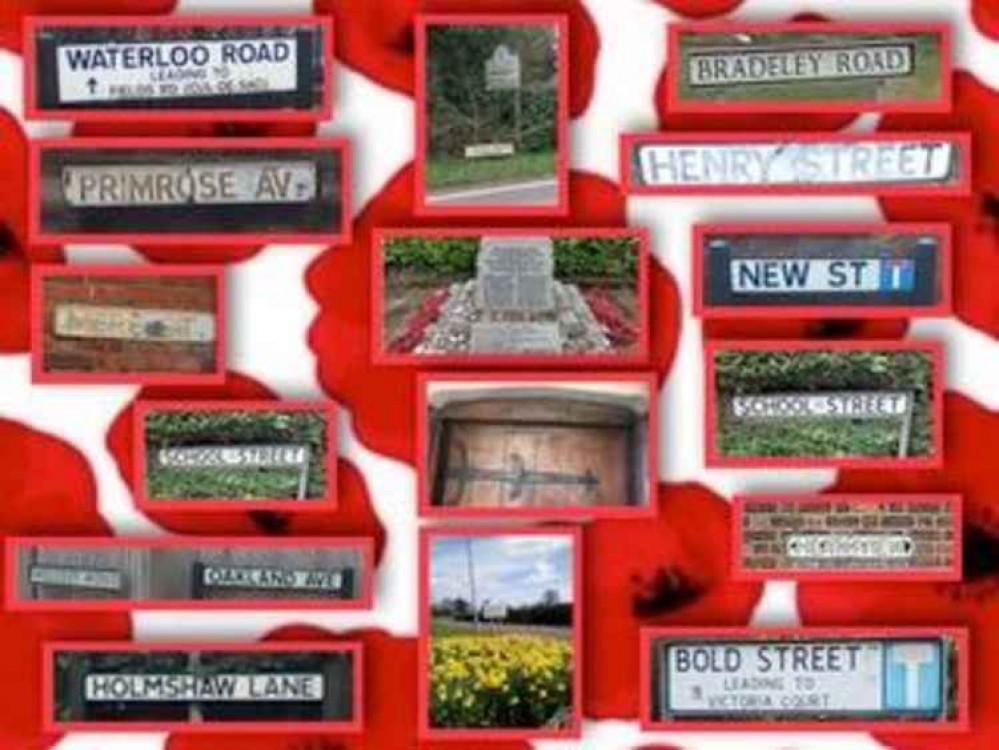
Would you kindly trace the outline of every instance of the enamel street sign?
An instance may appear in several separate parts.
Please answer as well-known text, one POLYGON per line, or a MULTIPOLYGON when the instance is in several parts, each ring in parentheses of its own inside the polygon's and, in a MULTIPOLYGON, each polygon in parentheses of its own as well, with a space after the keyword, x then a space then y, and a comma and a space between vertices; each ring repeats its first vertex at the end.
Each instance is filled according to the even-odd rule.
POLYGON ((222 24, 199 20, 196 25, 167 24, 154 20, 127 25, 101 22, 98 18, 88 25, 64 25, 55 20, 36 19, 31 28, 34 58, 28 61, 35 79, 35 103, 39 112, 74 112, 92 110, 203 110, 253 111, 319 113, 329 84, 325 53, 324 25, 313 20, 263 24, 242 22, 222 24))
POLYGON ((915 44, 911 42, 805 46, 771 45, 765 44, 716 48, 694 47, 684 57, 687 79, 691 86, 726 86, 738 84, 765 84, 823 80, 848 80, 864 78, 887 78, 911 75, 915 69, 915 44))
POLYGON ((658 646, 660 677, 658 696, 660 715, 671 720, 741 721, 755 719, 786 721, 810 719, 825 721, 860 719, 912 719, 935 720, 945 714, 949 676, 943 638, 880 638, 856 637, 809 639, 761 637, 757 640, 698 639, 664 639, 658 646))
POLYGON ((216 337, 215 318, 213 314, 175 310, 161 310, 74 304, 57 305, 54 314, 54 332, 56 336, 68 338, 93 338, 144 341, 205 343, 214 341, 216 337))
POLYGON ((73 208, 211 205, 307 204, 315 199, 318 188, 316 166, 310 161, 278 161, 260 162, 235 162, 171 165, 144 164, 140 165, 66 166, 62 173, 62 188, 67 204, 73 208))
POLYGON ((830 308, 904 308, 929 315, 939 313, 946 302, 945 244, 942 233, 917 233, 904 230, 879 234, 858 231, 797 233, 727 231, 707 229, 698 246, 703 314, 710 316, 764 310, 777 315, 783 308, 812 307, 817 315, 830 308))
POLYGON ((908 559, 914 556, 916 546, 911 535, 907 534, 859 533, 814 533, 790 535, 786 541, 786 555, 792 559, 824 559, 845 558, 859 560, 879 560, 908 559))
POLYGON ((324 700, 325 681, 322 673, 199 674, 185 673, 161 673, 151 672, 139 674, 115 673, 90 673, 84 677, 84 699, 89 702, 251 702, 311 702, 324 700))

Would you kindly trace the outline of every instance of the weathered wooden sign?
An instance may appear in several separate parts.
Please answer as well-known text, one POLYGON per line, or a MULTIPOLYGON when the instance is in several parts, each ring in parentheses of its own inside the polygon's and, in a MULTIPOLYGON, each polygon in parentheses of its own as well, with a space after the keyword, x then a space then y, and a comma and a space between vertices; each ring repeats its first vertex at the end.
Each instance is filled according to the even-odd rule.
POLYGON ((213 342, 216 337, 215 315, 206 313, 160 309, 160 310, 80 304, 61 304, 54 306, 53 333, 60 337, 114 339, 145 341, 198 342, 213 342))
POLYGON ((190 117, 225 110, 225 117, 317 118, 329 112, 331 24, 320 19, 277 19, 259 23, 242 19, 151 19, 147 18, 87 19, 31 18, 26 29, 26 86, 29 116, 92 119, 112 112, 153 110, 168 117, 190 117))
POLYGON ((46 645, 45 660, 46 727, 135 731, 138 726, 147 729, 211 730, 223 725, 231 731, 291 731, 298 729, 358 730, 361 724, 360 675, 361 645, 353 643, 290 642, 278 644, 261 643, 252 645, 132 644, 55 643, 46 645))
POLYGON ((45 241, 97 242, 106 241, 176 242, 197 239, 233 243, 250 239, 270 240, 343 237, 347 230, 348 158, 343 140, 274 139, 142 139, 35 142, 32 147, 32 231, 45 241))
POLYGON ((942 24, 866 24, 797 22, 784 24, 728 23, 670 24, 669 59, 678 63, 668 68, 668 101, 671 111, 705 112, 712 111, 846 111, 899 109, 913 111, 946 111, 950 104, 950 31, 942 24))
POLYGON ((465 158, 473 159, 480 158, 498 158, 515 155, 515 144, 511 143, 484 143, 482 144, 475 144, 466 146, 464 152, 465 158))
POLYGON ((309 569, 206 564, 198 563, 193 569, 197 590, 218 589, 245 589, 313 592, 325 594, 337 598, 347 598, 352 596, 354 571, 348 568, 338 569, 309 569))
POLYGON ((485 67, 486 89, 489 91, 516 90, 521 87, 521 60, 518 54, 505 45, 498 45, 492 55, 486 60, 485 67))
POLYGON ((946 495, 832 495, 792 496, 772 495, 737 497, 735 503, 735 533, 734 575, 740 579, 791 578, 854 578, 890 580, 956 580, 960 578, 962 562, 962 527, 960 498, 946 495))
POLYGON ((799 723, 904 722, 919 726, 957 722, 954 637, 926 632, 874 635, 830 635, 802 630, 793 635, 713 636, 698 638, 696 634, 653 636, 650 657, 655 660, 653 722, 799 723))
POLYGON ((890 224, 878 229, 824 226, 813 230, 804 225, 770 228, 716 225, 695 228, 695 311, 707 317, 784 316, 820 317, 825 316, 918 314, 929 315, 943 314, 949 310, 950 256, 949 232, 946 227, 894 228, 890 224))
POLYGON ((934 191, 939 194, 965 194, 970 186, 969 140, 962 134, 919 135, 886 133, 851 135, 829 135, 813 133, 783 134, 708 134, 659 133, 623 136, 624 181, 630 191, 642 194, 672 192, 695 193, 723 193, 732 192, 901 193, 934 191))
POLYGON ((47 565, 34 565, 29 568, 28 579, 30 584, 76 588, 115 592, 121 591, 124 585, 123 572, 116 570, 108 570, 78 567, 47 565))

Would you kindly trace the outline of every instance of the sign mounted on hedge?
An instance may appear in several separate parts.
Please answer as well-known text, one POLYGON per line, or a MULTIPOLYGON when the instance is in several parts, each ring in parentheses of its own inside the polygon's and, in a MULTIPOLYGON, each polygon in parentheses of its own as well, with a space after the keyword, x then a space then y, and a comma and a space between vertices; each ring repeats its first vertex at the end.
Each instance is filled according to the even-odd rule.
POLYGON ((196 23, 184 18, 136 18, 94 19, 38 17, 28 19, 25 31, 25 87, 29 118, 97 119, 117 115, 154 112, 158 119, 317 119, 331 114, 332 25, 327 19, 295 17, 253 20, 242 18, 199 18, 196 23))
POLYGON ((736 22, 669 24, 669 60, 678 62, 667 69, 667 95, 670 112, 730 112, 895 111, 944 112, 950 109, 951 95, 950 29, 944 24, 884 24, 805 22, 787 23, 742 23, 736 22))

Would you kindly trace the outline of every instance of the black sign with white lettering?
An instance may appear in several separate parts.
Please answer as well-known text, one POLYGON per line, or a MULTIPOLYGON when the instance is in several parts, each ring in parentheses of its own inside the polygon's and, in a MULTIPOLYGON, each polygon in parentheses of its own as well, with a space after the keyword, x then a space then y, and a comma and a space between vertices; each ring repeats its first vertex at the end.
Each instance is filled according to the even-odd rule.
POLYGON ((940 304, 943 298, 940 237, 932 235, 903 234, 878 236, 858 234, 739 234, 707 233, 700 247, 704 307, 775 308, 791 306, 881 306, 932 307, 940 304))
POLYGON ((82 26, 39 23, 35 28, 34 45, 35 106, 39 111, 152 109, 318 111, 323 104, 326 86, 323 27, 317 23, 230 25, 139 25, 98 24, 82 26))
POLYGON ((255 148, 197 147, 193 142, 190 148, 156 146, 117 148, 43 146, 40 151, 40 231, 47 235, 85 235, 126 234, 159 235, 205 233, 246 234, 302 234, 333 235, 342 232, 344 154, 341 148, 255 148))

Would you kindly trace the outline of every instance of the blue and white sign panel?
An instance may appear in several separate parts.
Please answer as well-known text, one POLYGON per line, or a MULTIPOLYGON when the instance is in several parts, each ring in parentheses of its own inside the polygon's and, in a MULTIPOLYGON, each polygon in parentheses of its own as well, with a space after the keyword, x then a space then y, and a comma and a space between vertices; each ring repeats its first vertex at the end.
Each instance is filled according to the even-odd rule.
POLYGON ((933 718, 945 711, 947 675, 946 650, 939 638, 907 639, 846 638, 806 640, 663 640, 659 648, 659 713, 663 718, 740 721, 763 718, 792 720, 838 718, 933 718))

